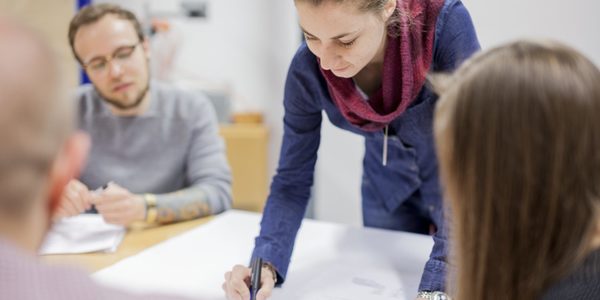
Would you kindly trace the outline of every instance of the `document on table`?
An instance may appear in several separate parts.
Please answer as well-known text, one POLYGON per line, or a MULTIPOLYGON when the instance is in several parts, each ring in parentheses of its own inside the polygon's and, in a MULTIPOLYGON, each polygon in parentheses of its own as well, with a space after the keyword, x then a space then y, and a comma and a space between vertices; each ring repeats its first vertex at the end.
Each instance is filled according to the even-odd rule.
MULTIPOLYGON (((298 236, 286 280, 282 287, 275 289, 270 300, 389 300, 414 299, 425 263, 433 245, 432 238, 428 236, 385 230, 361 228, 310 220, 304 220, 298 236)), ((148 249, 94 274, 94 279, 103 284, 140 293, 154 292, 169 293, 207 300, 226 299, 220 286, 223 282, 223 274, 237 264, 248 265, 255 238, 259 231, 260 214, 232 210, 224 213, 207 223, 148 249)))
POLYGON ((125 228, 121 226, 109 224, 105 222, 101 215, 97 214, 83 214, 63 219, 54 223, 50 231, 47 235, 40 249, 39 254, 45 255, 50 254, 71 254, 97 252, 115 252, 124 237, 125 232, 125 228))

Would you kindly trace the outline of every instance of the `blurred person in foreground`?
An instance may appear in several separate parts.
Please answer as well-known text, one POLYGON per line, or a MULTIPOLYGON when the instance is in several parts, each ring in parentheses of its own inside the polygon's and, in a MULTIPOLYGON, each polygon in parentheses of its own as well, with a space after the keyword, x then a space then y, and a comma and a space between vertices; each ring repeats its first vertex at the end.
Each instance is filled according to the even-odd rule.
POLYGON ((77 175, 85 160, 90 143, 87 135, 72 130, 74 117, 72 104, 63 93, 56 60, 48 46, 37 34, 9 19, 0 17, 0 92, 0 184, 0 299, 36 299, 56 300, 77 299, 176 299, 149 295, 138 297, 98 286, 83 272, 63 267, 46 266, 37 261, 36 252, 49 228, 51 217, 57 208, 64 188, 72 177, 77 175))

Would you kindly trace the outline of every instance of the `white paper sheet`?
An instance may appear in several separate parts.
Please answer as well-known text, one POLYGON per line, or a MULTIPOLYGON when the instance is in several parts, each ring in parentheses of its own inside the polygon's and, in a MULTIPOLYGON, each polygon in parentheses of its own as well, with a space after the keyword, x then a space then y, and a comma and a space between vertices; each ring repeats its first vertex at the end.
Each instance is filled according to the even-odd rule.
POLYGON ((97 214, 83 214, 63 219, 53 224, 52 228, 46 237, 40 249, 39 253, 43 255, 52 254, 69 254, 99 252, 114 252, 121 242, 125 234, 125 230, 123 226, 109 224, 104 221, 101 215, 97 214))
MULTIPOLYGON (((286 281, 283 287, 275 290, 271 299, 276 300, 383 300, 414 299, 423 268, 433 245, 431 237, 420 235, 383 230, 359 228, 309 220, 305 220, 298 235, 294 252, 286 281)), ((94 278, 101 283, 135 292, 164 292, 207 300, 225 299, 221 286, 223 282, 223 274, 236 264, 248 264, 255 237, 259 230, 260 214, 235 211, 229 211, 217 217, 212 221, 188 232, 150 248, 141 253, 94 274, 94 278)))

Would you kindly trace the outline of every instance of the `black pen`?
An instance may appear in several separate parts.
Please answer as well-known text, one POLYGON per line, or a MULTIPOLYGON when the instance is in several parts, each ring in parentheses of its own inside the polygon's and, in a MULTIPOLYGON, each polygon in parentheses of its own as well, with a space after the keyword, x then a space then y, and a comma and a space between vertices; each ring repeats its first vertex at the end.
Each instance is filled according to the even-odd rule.
POLYGON ((251 299, 249 300, 256 300, 256 296, 260 287, 261 274, 262 264, 262 260, 260 257, 256 257, 253 261, 251 265, 251 299))
MULTIPOLYGON (((107 189, 109 185, 113 183, 114 182, 110 181, 109 182, 100 187, 95 190, 91 191, 93 193, 97 195, 102 193, 103 191, 107 189)), ((96 208, 94 204, 92 204, 90 208, 90 209, 84 211, 84 213, 92 214, 96 214, 99 213, 96 208)))

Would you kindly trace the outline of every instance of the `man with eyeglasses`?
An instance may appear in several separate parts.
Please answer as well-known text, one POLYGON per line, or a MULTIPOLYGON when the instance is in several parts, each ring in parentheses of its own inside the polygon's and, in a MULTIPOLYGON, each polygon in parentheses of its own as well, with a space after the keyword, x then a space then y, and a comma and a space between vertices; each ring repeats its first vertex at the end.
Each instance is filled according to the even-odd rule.
POLYGON ((73 54, 85 70, 92 83, 79 88, 77 95, 79 107, 79 128, 91 135, 92 143, 91 153, 87 164, 78 180, 71 181, 64 192, 60 206, 55 218, 75 215, 94 207, 108 223, 126 225, 139 221, 161 224, 190 219, 222 212, 231 206, 231 173, 225 157, 224 144, 218 133, 218 126, 215 113, 209 101, 201 95, 177 89, 172 86, 151 80, 149 69, 150 51, 139 22, 131 12, 111 4, 92 4, 79 11, 71 21, 68 35, 73 54))

